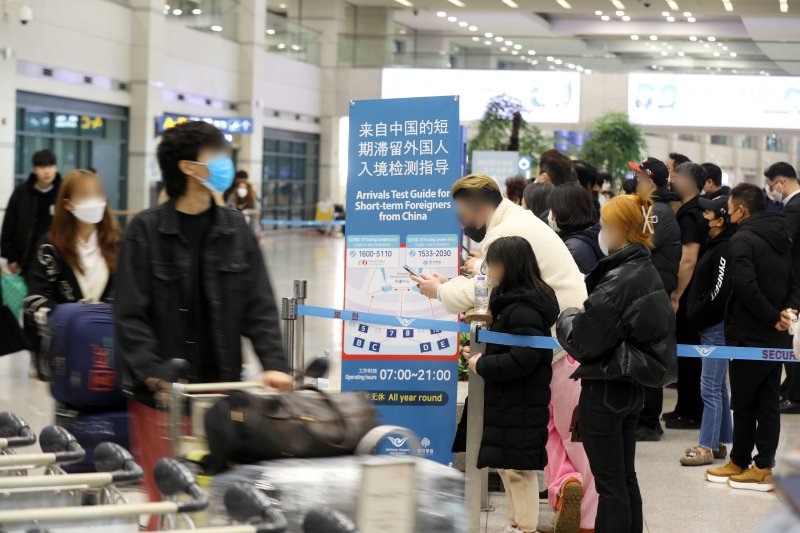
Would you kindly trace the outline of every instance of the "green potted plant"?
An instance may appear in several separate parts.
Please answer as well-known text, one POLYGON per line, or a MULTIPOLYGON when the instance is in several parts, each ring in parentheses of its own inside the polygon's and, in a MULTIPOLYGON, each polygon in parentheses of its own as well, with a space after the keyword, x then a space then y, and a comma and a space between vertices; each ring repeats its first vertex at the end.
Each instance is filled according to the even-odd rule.
POLYGON ((582 158, 593 163, 596 167, 604 169, 612 175, 616 187, 629 171, 628 161, 640 161, 643 153, 646 149, 646 144, 643 132, 639 126, 631 123, 628 119, 627 114, 619 112, 609 112, 597 118, 588 126, 588 136, 583 145, 582 158))

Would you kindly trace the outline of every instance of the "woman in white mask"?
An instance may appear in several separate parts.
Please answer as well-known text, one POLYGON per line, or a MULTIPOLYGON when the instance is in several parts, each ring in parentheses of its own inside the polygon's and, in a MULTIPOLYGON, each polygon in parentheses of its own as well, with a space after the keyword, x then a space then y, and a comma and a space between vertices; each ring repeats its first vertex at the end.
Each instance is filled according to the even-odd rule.
POLYGON ((59 304, 81 302, 88 303, 109 302, 113 300, 113 275, 116 265, 118 245, 121 239, 120 230, 109 209, 101 178, 93 171, 78 169, 69 173, 63 181, 57 197, 52 225, 37 245, 29 270, 29 294, 24 303, 25 325, 35 349, 39 340, 34 338, 37 323, 44 324, 50 310, 59 304))

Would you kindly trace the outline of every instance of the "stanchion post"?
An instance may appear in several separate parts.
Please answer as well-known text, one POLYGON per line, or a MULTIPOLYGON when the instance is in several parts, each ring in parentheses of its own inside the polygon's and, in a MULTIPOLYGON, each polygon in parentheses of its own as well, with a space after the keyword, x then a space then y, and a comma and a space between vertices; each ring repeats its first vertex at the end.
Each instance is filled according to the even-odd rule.
POLYGON ((283 322, 283 335, 284 347, 287 359, 287 363, 296 371, 302 372, 303 369, 295 366, 296 362, 295 347, 295 330, 297 314, 297 302, 295 298, 282 298, 281 305, 281 318, 283 322))
MULTIPOLYGON (((304 341, 305 323, 305 317, 302 315, 296 315, 296 322, 295 340, 294 351, 296 360, 293 362, 297 370, 305 370, 305 345, 304 341)), ((294 280, 293 289, 293 295, 296 305, 304 305, 307 295, 307 280, 294 280)))
MULTIPOLYGON (((465 494, 469 523, 469 533, 480 533, 481 511, 483 507, 482 494, 482 488, 484 481, 484 473, 476 466, 482 438, 484 410, 484 379, 477 374, 470 372, 468 386, 468 396, 469 402, 467 416, 466 457, 466 481, 465 494)), ((485 352, 485 344, 478 342, 478 333, 485 324, 476 321, 470 324, 470 356, 485 352)))

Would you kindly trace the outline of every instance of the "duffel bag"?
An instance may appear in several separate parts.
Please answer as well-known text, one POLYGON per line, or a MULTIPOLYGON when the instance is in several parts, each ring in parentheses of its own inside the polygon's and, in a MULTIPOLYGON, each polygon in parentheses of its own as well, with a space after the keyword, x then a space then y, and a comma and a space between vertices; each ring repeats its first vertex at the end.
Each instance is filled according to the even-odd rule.
POLYGON ((205 467, 209 474, 223 471, 229 462, 247 463, 291 457, 302 458, 328 457, 352 454, 362 437, 379 424, 378 414, 362 393, 329 394, 314 388, 308 387, 291 393, 259 396, 237 391, 216 403, 205 415, 206 436, 210 453, 205 467))
POLYGON ((114 339, 114 329, 112 308, 110 304, 85 304, 69 303, 57 306, 49 315, 46 354, 50 375, 51 394, 56 401, 63 403, 78 411, 102 409, 108 411, 125 411, 126 400, 118 384, 115 360, 117 356, 114 339))

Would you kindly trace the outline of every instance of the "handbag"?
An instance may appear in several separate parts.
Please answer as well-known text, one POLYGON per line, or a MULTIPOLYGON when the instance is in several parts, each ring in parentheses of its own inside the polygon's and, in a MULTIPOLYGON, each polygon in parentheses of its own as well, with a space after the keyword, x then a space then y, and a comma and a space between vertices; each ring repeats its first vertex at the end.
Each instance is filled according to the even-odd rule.
POLYGON ((9 308, 4 305, 0 304, 0 355, 5 355, 29 349, 27 340, 16 317, 9 308))
POLYGON ((259 396, 236 390, 216 403, 205 415, 206 435, 210 453, 204 465, 208 474, 223 471, 229 462, 248 463, 284 458, 306 458, 329 457, 352 454, 363 437, 380 423, 377 412, 361 392, 329 394, 312 387, 307 387, 291 393, 259 396))
POLYGON ((7 273, 0 275, 0 284, 2 284, 2 304, 9 308, 11 312, 18 317, 22 308, 24 300, 28 293, 26 283, 21 275, 7 273))

